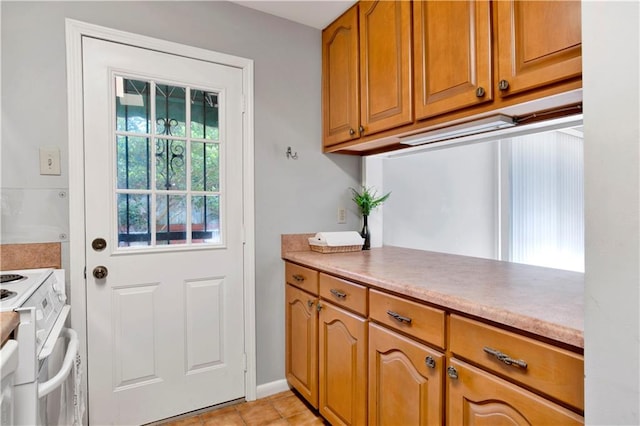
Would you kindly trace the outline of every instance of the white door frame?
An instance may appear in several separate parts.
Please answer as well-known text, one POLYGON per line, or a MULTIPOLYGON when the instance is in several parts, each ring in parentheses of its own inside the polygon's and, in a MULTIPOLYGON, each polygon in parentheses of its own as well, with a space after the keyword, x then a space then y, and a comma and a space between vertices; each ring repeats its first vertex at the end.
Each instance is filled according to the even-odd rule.
POLYGON ((243 177, 244 271, 244 343, 247 360, 245 379, 245 399, 256 400, 255 289, 254 173, 254 151, 253 94, 254 65, 252 60, 104 27, 66 18, 66 46, 69 158, 70 269, 66 273, 70 281, 71 315, 71 326, 77 331, 80 338, 80 353, 83 361, 82 368, 83 389, 87 389, 87 330, 86 323, 87 315, 86 296, 85 259, 84 160, 83 101, 82 74, 82 36, 89 36, 105 40, 216 63, 241 69, 243 74, 244 107, 243 128, 243 177))

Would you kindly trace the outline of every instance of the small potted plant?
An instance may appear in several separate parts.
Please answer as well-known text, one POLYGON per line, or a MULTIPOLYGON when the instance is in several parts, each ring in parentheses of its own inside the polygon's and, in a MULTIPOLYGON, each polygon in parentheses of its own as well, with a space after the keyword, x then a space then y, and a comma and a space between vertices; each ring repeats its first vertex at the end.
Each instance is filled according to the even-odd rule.
POLYGON ((368 217, 373 210, 385 202, 390 196, 391 192, 388 193, 380 197, 377 197, 377 190, 363 186, 361 191, 351 188, 353 195, 352 199, 356 204, 358 206, 359 210, 363 217, 363 227, 360 234, 365 239, 363 247, 363 250, 370 250, 370 235, 368 227, 368 217))

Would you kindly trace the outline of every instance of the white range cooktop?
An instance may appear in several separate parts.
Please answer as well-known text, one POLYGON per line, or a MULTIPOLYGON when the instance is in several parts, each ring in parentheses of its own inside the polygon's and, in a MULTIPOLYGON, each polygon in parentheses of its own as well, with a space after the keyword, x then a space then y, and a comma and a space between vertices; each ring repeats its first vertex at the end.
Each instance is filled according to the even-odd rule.
POLYGON ((54 270, 50 268, 43 268, 39 269, 14 270, 6 271, 0 271, 0 281, 9 276, 18 275, 23 277, 14 281, 0 282, 0 289, 4 296, 0 301, 0 312, 11 311, 21 306, 33 293, 49 276, 54 270))

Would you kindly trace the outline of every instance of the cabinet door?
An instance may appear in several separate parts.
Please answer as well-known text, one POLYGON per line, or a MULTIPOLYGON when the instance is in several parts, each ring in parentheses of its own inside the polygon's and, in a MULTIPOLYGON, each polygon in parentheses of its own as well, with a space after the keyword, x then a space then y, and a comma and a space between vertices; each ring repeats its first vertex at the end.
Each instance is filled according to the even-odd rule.
POLYGON ((494 425, 498 424, 521 425, 580 425, 585 423, 583 417, 521 388, 458 360, 450 358, 447 381, 448 401, 447 421, 449 425, 494 425), (456 372, 451 371, 452 367, 456 372))
MULTIPOLYGON (((500 91, 501 97, 540 87, 567 79, 580 76, 582 68, 581 51, 581 1, 525 1, 507 0, 494 2, 497 12, 498 69, 497 82, 508 82, 508 87, 500 91)), ((498 83, 498 89, 502 84, 498 83)))
POLYGON ((359 137, 360 114, 359 93, 359 63, 358 40, 358 10, 357 5, 350 9, 322 32, 323 56, 323 138, 324 146, 329 146, 359 137))
POLYGON ((413 122, 411 28, 411 1, 360 1, 359 6, 361 81, 361 119, 365 135, 371 134, 413 122))
POLYGON ((317 351, 318 325, 318 317, 316 308, 317 298, 291 285, 286 285, 286 309, 285 314, 286 334, 286 358, 285 367, 287 380, 314 408, 318 408, 317 351))
POLYGON ((443 382, 444 358, 442 354, 412 340, 370 322, 369 332, 369 424, 376 425, 441 425, 443 418, 443 382))
POLYGON ((418 1, 413 3, 416 119, 425 118, 492 100, 491 43, 490 10, 489 2, 485 0, 473 1, 418 1))
POLYGON ((365 319, 327 303, 321 302, 321 309, 319 317, 319 375, 320 379, 319 388, 319 410, 321 415, 333 425, 366 425, 366 417, 367 354, 366 323, 365 319))

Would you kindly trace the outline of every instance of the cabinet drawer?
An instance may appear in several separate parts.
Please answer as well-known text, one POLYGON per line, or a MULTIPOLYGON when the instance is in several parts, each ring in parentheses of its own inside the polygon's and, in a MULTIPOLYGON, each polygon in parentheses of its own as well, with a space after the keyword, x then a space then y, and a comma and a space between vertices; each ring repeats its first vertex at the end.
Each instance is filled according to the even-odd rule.
POLYGON ((581 355, 501 329, 455 315, 450 316, 450 348, 451 352, 485 368, 555 398, 580 410, 584 410, 584 361, 581 355), (525 362, 519 367, 516 363, 508 364, 509 360, 505 362, 500 360, 505 355, 513 360, 525 362))
POLYGON ((318 272, 314 270, 297 265, 292 263, 286 262, 285 267, 285 275, 286 283, 293 285, 309 292, 314 295, 318 295, 318 272))
POLYGON ((320 296, 330 301, 335 304, 346 308, 365 316, 367 315, 367 288, 363 286, 338 278, 320 272, 319 279, 320 296))
POLYGON ((371 289, 369 293, 369 302, 370 318, 378 322, 386 325, 394 329, 401 331, 421 340, 437 346, 441 348, 445 348, 445 315, 444 311, 426 306, 418 303, 384 293, 371 289))

